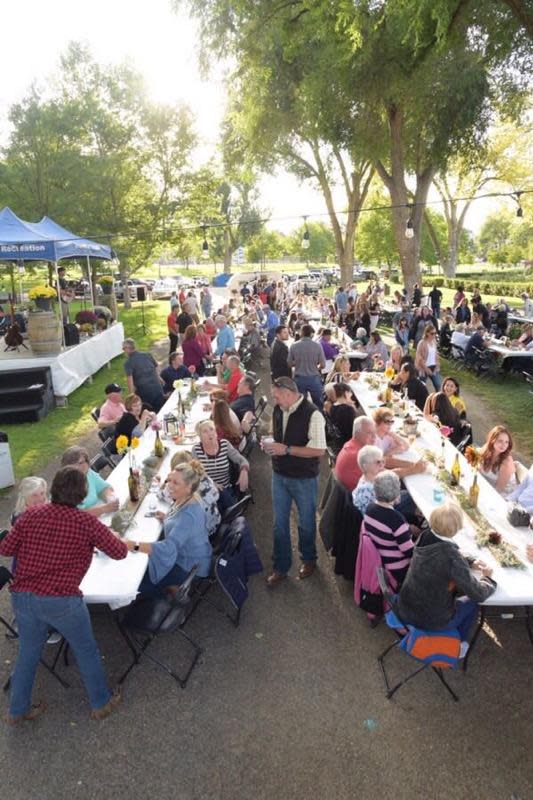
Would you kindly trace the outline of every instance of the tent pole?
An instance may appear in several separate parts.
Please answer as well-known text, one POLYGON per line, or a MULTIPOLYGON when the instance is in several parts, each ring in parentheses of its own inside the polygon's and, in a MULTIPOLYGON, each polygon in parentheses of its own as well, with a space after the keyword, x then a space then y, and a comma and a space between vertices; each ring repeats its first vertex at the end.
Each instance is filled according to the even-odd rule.
POLYGON ((54 260, 53 266, 55 273, 56 279, 56 283, 58 298, 60 315, 61 327, 61 334, 62 350, 66 349, 65 334, 64 324, 63 319, 61 294, 60 289, 59 277, 58 272, 58 262, 54 260))
POLYGON ((95 299, 95 294, 94 296, 95 288, 92 280, 90 260, 90 256, 88 254, 86 257, 88 278, 91 294, 92 309, 94 314, 95 304, 96 306, 95 299))

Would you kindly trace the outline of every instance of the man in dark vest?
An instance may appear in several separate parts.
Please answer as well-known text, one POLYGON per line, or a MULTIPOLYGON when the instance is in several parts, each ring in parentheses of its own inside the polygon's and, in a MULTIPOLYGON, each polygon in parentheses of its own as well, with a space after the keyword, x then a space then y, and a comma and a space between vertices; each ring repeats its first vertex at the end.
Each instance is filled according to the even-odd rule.
POLYGON ((273 571, 266 579, 269 586, 275 586, 286 578, 291 566, 290 511, 294 500, 298 513, 298 532, 299 548, 302 561, 299 571, 299 578, 303 579, 313 574, 316 566, 316 512, 320 459, 326 449, 324 416, 298 390, 296 383, 289 377, 281 377, 273 380, 272 393, 275 404, 272 417, 273 441, 263 443, 263 450, 272 456, 272 499, 274 511, 274 522, 273 571))

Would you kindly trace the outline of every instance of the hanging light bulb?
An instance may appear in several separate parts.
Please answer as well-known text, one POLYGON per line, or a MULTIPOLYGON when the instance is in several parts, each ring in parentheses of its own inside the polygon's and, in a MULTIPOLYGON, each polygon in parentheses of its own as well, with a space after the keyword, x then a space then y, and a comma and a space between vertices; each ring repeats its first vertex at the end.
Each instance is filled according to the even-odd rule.
POLYGON ((519 191, 515 193, 515 198, 518 205, 518 207, 516 213, 516 217, 520 219, 521 220, 523 220, 523 209, 521 205, 520 198, 522 193, 523 192, 519 191))
POLYGON ((410 214, 406 224, 405 234, 405 238, 410 239, 414 238, 414 233, 412 217, 412 211, 414 205, 410 204, 406 207, 409 209, 410 214))
POLYGON ((309 249, 310 245, 310 235, 309 231, 307 227, 307 221, 306 223, 307 218, 308 217, 304 216, 304 220, 305 228, 302 238, 301 243, 301 248, 305 250, 309 249))
POLYGON ((202 246, 202 258, 205 260, 209 259, 209 245, 207 241, 206 234, 206 226, 202 226, 202 228, 204 239, 202 246))

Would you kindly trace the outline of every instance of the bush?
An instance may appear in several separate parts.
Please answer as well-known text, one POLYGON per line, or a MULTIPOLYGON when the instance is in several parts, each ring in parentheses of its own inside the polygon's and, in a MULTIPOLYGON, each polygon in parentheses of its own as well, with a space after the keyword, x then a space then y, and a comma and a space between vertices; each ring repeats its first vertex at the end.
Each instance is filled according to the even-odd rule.
POLYGON ((442 285, 450 289, 457 290, 459 286, 463 286, 465 291, 470 293, 477 287, 482 294, 506 297, 520 297, 523 292, 533 293, 533 283, 528 283, 522 282, 518 283, 502 282, 495 282, 467 281, 461 278, 444 278, 442 285))

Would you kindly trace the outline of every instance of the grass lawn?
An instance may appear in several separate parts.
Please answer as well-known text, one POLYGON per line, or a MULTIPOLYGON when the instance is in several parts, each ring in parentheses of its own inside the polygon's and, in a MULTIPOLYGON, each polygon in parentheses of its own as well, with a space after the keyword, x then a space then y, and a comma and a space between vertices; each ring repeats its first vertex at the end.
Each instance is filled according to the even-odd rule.
MULTIPOLYGON (((69 396, 67 407, 54 409, 44 420, 34 423, 25 423, 6 426, 15 473, 17 480, 27 475, 38 474, 49 462, 79 438, 94 428, 95 424, 90 415, 91 408, 103 402, 105 386, 109 383, 115 381, 125 386, 125 377, 123 367, 124 357, 120 355, 111 362, 110 369, 103 367, 93 378, 93 382, 84 384, 69 396)), ((127 336, 135 337, 139 350, 148 350, 155 341, 167 335, 166 319, 169 307, 168 300, 144 304, 146 325, 152 333, 145 336, 140 335, 138 328, 141 321, 140 304, 135 302, 130 310, 124 310, 121 305, 119 315, 127 336)), ((79 310, 73 302, 74 311, 79 310)))

